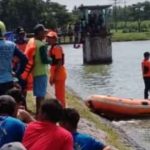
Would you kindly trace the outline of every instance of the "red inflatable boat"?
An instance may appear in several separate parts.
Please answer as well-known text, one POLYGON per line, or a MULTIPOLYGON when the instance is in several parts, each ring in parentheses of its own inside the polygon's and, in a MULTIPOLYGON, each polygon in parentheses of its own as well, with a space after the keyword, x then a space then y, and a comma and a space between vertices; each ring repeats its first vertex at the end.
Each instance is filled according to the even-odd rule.
POLYGON ((145 117, 150 117, 150 101, 148 100, 143 99, 139 99, 121 98, 111 96, 99 95, 91 95, 85 102, 86 104, 92 111, 105 116, 109 118, 128 118, 145 117))

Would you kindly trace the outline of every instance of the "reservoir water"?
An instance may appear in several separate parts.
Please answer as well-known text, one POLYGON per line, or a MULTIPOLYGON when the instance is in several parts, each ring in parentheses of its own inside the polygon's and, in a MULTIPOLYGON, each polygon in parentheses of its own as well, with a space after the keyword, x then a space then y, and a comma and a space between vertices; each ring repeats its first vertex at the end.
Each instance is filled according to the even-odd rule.
MULTIPOLYGON (((66 65, 68 70, 67 86, 72 89, 80 96, 83 100, 90 95, 94 94, 109 95, 126 98, 143 98, 143 93, 144 87, 142 75, 141 70, 141 62, 143 58, 143 53, 146 51, 150 51, 150 41, 139 41, 137 42, 113 42, 112 47, 113 63, 109 65, 83 65, 83 58, 82 47, 78 49, 74 49, 72 45, 65 45, 64 48, 66 61, 66 65)), ((125 121, 111 122, 123 130, 124 130, 126 134, 130 137, 144 149, 142 150, 150 150, 150 118, 145 120, 133 120, 125 121)))

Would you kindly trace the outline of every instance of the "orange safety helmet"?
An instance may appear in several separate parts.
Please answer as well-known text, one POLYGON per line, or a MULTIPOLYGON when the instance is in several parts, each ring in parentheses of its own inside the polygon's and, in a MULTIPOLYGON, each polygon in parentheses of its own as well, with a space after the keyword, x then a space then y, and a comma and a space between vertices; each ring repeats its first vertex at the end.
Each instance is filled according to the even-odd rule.
POLYGON ((49 37, 54 38, 58 38, 58 37, 57 33, 53 31, 49 31, 46 36, 49 37))

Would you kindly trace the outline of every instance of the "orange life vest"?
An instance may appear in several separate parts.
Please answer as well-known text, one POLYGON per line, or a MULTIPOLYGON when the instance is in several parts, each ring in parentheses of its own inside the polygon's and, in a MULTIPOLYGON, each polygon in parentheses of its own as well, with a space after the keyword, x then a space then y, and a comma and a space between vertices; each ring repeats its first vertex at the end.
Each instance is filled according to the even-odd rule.
POLYGON ((49 55, 52 59, 52 63, 50 71, 51 77, 54 77, 56 81, 57 80, 65 80, 67 75, 66 74, 66 70, 64 66, 64 55, 63 50, 59 45, 54 45, 51 49, 50 48, 49 55), (61 66, 57 67, 57 61, 60 60, 61 60, 62 63, 61 66))
POLYGON ((24 80, 26 80, 31 72, 34 64, 34 59, 33 58, 35 57, 33 57, 35 53, 36 46, 35 43, 35 39, 33 38, 31 38, 27 44, 26 47, 24 54, 27 56, 28 60, 28 62, 26 66, 25 70, 21 76, 24 80))
POLYGON ((17 44, 17 46, 23 53, 25 51, 27 44, 26 42, 22 44, 17 44))
POLYGON ((142 69, 143 77, 150 77, 150 61, 148 60, 143 60, 142 63, 142 69))

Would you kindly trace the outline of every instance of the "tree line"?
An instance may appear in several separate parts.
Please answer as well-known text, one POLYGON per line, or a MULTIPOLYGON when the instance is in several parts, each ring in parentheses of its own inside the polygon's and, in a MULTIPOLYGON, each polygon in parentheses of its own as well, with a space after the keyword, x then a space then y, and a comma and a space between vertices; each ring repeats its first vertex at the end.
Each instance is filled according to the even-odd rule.
MULTIPOLYGON (((51 28, 53 28, 65 26, 70 23, 74 23, 79 17, 80 13, 78 8, 76 7, 71 11, 73 12, 68 12, 65 5, 62 5, 58 3, 53 2, 50 0, 0 0, 0 20, 4 21, 6 25, 8 30, 12 30, 19 26, 23 26, 28 32, 32 32, 33 27, 38 23, 43 23, 46 27, 51 28)), ((121 21, 125 22, 125 26, 127 21, 135 21, 150 20, 150 2, 146 1, 145 2, 132 5, 128 6, 115 6, 110 9, 110 15, 109 13, 112 23, 112 25, 117 22, 121 21)))
POLYGON ((112 25, 111 23, 111 28, 124 28, 128 27, 132 29, 130 30, 136 30, 140 31, 142 27, 143 31, 148 30, 149 27, 150 29, 150 22, 149 24, 147 23, 142 24, 143 21, 150 20, 150 3, 149 1, 145 1, 145 2, 133 4, 134 5, 125 6, 127 5, 121 6, 114 6, 111 10, 111 11, 110 15, 112 20, 111 19, 112 25), (129 26, 127 26, 127 22, 137 22, 137 25, 132 23, 133 24, 129 24, 129 26), (121 22, 120 24, 118 23, 121 22))
POLYGON ((43 23, 46 27, 51 28, 55 28, 58 26, 62 26, 72 21, 72 14, 67 11, 66 6, 58 4, 59 3, 52 2, 49 0, 0 0, 0 20, 4 21, 6 25, 8 30, 12 30, 19 26, 23 26, 28 32, 32 32, 33 27, 38 23, 43 23))
POLYGON ((113 20, 116 17, 118 17, 116 18, 120 21, 126 21, 124 20, 131 21, 138 21, 136 20, 140 18, 142 20, 150 20, 150 3, 149 1, 145 1, 145 2, 133 4, 134 5, 124 6, 116 6, 116 7, 114 6, 112 10, 112 15, 111 13, 113 20), (117 12, 116 14, 117 16, 115 16, 115 11, 117 12))

